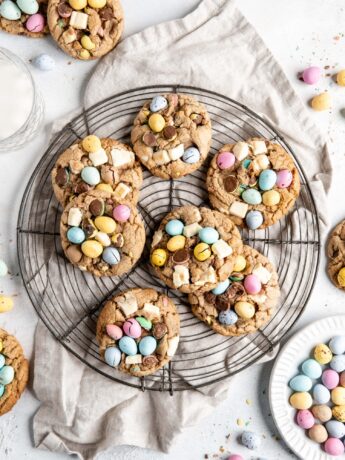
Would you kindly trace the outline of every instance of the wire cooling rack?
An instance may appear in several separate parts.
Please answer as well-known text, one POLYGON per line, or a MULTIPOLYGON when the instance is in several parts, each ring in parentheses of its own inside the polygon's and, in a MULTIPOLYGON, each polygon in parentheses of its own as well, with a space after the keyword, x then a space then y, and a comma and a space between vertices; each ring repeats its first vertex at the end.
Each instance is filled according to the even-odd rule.
POLYGON ((121 93, 105 100, 83 112, 64 127, 54 139, 33 173, 24 193, 18 218, 17 241, 21 274, 29 296, 39 316, 56 339, 79 359, 99 373, 114 380, 137 388, 172 392, 200 387, 220 381, 242 370, 263 357, 282 339, 302 313, 313 287, 319 263, 320 241, 318 218, 314 200, 305 176, 294 153, 277 131, 264 119, 242 104, 216 93, 194 87, 168 85, 145 87, 121 93), (301 193, 292 211, 272 227, 258 231, 242 231, 243 240, 266 255, 277 267, 282 293, 279 306, 268 324, 250 336, 229 338, 216 334, 191 314, 186 296, 165 287, 162 282, 153 276, 148 263, 149 244, 154 230, 166 213, 174 207, 189 204, 209 206, 205 186, 207 163, 193 174, 177 180, 165 181, 151 175, 146 170, 138 207, 146 227, 147 241, 143 256, 132 272, 120 278, 97 278, 74 267, 65 258, 60 244, 59 226, 61 211, 52 191, 50 174, 57 157, 74 142, 90 133, 112 137, 128 142, 133 118, 144 103, 155 95, 172 92, 191 94, 206 105, 212 120, 213 127, 212 156, 225 144, 255 136, 267 138, 281 144, 295 159, 301 178, 301 193), (156 374, 140 379, 126 375, 106 365, 99 356, 95 335, 97 317, 104 302, 115 293, 133 287, 150 287, 167 292, 177 305, 181 319, 181 335, 179 349, 170 364, 156 374))

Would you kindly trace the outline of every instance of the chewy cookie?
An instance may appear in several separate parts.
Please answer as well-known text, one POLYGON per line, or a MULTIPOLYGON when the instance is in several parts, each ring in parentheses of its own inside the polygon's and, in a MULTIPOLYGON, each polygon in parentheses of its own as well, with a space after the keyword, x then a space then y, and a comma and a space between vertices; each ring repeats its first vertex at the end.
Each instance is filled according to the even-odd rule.
POLYGON ((100 353, 108 365, 118 368, 122 371, 138 377, 152 374, 169 362, 177 350, 179 339, 180 320, 174 303, 166 296, 152 289, 133 289, 119 294, 106 303, 99 316, 97 326, 97 338, 100 348, 100 353))
POLYGON ((232 272, 229 278, 217 285, 212 291, 202 294, 197 293, 189 295, 189 301, 192 307, 193 314, 211 327, 217 333, 227 336, 236 336, 254 332, 269 320, 277 303, 280 293, 277 273, 267 258, 254 249, 245 245, 241 254, 237 256, 232 272))
POLYGON ((232 271, 237 254, 242 251, 242 241, 238 230, 230 218, 219 212, 204 208, 199 208, 190 205, 175 209, 164 218, 153 237, 151 251, 151 262, 158 277, 164 281, 170 288, 177 289, 185 293, 208 291, 216 287, 218 283, 228 278, 232 271))
POLYGON ((135 156, 130 147, 116 140, 108 138, 100 139, 96 136, 90 135, 66 150, 58 159, 52 171, 52 182, 54 192, 59 202, 64 206, 75 196, 93 189, 105 191, 112 193, 115 199, 120 200, 126 199, 134 204, 138 202, 139 191, 142 181, 142 172, 140 164, 135 161, 135 156))
POLYGON ((116 200, 111 193, 93 190, 87 193, 80 195, 71 201, 62 214, 60 228, 62 247, 66 256, 72 264, 97 276, 119 276, 130 271, 142 254, 146 237, 143 222, 135 207, 130 203, 116 200))
POLYGON ((329 276, 332 281, 337 287, 341 289, 345 289, 345 221, 343 221, 337 225, 331 234, 328 244, 327 250, 327 254, 329 258, 328 265, 328 272, 329 276))
POLYGON ((49 33, 47 22, 47 14, 48 0, 18 0, 15 2, 11 0, 0 0, 0 29, 12 34, 19 35, 24 35, 35 38, 39 38, 49 33))
POLYGON ((135 119, 131 135, 134 151, 142 163, 149 169, 151 173, 164 179, 177 178, 184 176, 198 169, 206 158, 210 148, 211 138, 211 124, 209 116, 204 105, 196 101, 193 97, 181 94, 169 94, 162 96, 157 96, 145 104, 135 119))
POLYGON ((0 328, 0 416, 11 410, 18 400, 23 392, 27 384, 29 375, 29 365, 27 360, 25 359, 22 347, 14 336, 10 335, 4 330, 0 328))
POLYGON ((50 0, 48 8, 48 23, 51 34, 59 46, 68 54, 74 58, 83 60, 87 60, 99 58, 112 50, 116 45, 120 39, 123 29, 123 12, 121 4, 119 0, 70 0, 67 2, 64 0, 50 0))
POLYGON ((225 145, 212 160, 207 176, 207 186, 211 203, 216 209, 229 215, 237 225, 246 226, 253 230, 270 226, 284 216, 292 207, 300 192, 300 179, 292 157, 279 145, 263 139, 254 138, 244 142, 239 142, 225 145))

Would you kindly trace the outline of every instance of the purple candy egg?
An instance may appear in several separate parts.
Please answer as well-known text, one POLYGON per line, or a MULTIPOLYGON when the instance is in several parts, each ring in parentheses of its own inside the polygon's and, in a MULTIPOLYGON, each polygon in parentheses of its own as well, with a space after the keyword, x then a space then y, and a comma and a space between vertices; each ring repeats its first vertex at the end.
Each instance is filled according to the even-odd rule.
POLYGON ((128 220, 130 216, 131 212, 130 208, 128 206, 124 205, 117 205, 113 210, 113 218, 119 222, 124 222, 128 220))
POLYGON ((315 424, 315 420, 313 414, 308 410, 299 410, 297 413, 296 417, 296 421, 299 426, 304 429, 310 429, 315 424))
POLYGON ((220 169, 226 169, 231 168, 234 164, 236 160, 235 156, 233 153, 229 152, 221 152, 217 157, 217 164, 220 169))
POLYGON ((340 378, 338 373, 332 369, 325 369, 322 375, 322 381, 324 385, 327 389, 331 390, 337 387, 339 383, 340 378))
POLYGON ((121 328, 119 326, 112 324, 108 324, 107 326, 106 324, 106 329, 107 335, 114 339, 114 340, 118 340, 123 337, 123 332, 121 328))
POLYGON ((43 31, 45 26, 45 19, 43 15, 39 13, 35 14, 34 14, 29 17, 26 23, 26 27, 28 31, 34 33, 38 33, 43 31))
POLYGON ((244 287, 248 294, 256 294, 260 292, 261 290, 261 283, 259 279, 256 275, 252 274, 246 276, 244 282, 244 287))
POLYGON ((305 83, 312 85, 316 84, 320 79, 321 78, 322 70, 320 67, 313 66, 304 70, 302 74, 302 78, 305 83))
POLYGON ((123 325, 123 330, 126 335, 134 339, 139 338, 141 335, 141 331, 142 333, 141 327, 137 320, 133 319, 135 318, 129 318, 123 325))
POLYGON ((291 171, 284 169, 286 170, 281 170, 277 172, 277 176, 276 183, 279 189, 280 188, 286 188, 290 186, 293 178, 291 171))

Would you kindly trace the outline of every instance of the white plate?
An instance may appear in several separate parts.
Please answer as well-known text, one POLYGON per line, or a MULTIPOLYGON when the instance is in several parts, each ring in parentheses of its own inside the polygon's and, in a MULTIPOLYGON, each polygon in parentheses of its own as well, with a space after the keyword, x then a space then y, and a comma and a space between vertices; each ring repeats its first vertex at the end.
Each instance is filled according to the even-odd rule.
POLYGON ((345 333, 345 315, 337 315, 314 322, 303 329, 293 336, 283 348, 277 358, 273 367, 270 379, 269 388, 269 398, 273 419, 282 437, 291 450, 300 458, 304 460, 327 460, 344 459, 345 455, 337 457, 331 456, 325 453, 320 445, 314 442, 307 437, 304 430, 297 425, 294 421, 296 410, 291 407, 288 402, 291 392, 288 383, 291 378, 299 373, 299 367, 304 360, 310 357, 311 350, 319 343, 327 343, 333 336, 345 333))

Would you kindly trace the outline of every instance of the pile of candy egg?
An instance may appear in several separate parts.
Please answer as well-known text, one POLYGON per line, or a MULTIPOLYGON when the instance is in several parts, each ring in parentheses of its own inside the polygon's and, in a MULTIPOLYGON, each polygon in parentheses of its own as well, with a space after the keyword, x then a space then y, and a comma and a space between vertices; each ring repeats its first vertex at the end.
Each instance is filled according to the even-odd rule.
POLYGON ((6 387, 6 385, 10 384, 13 381, 15 373, 13 367, 5 364, 5 357, 1 352, 3 348, 3 344, 1 340, 0 343, 0 398, 4 395, 6 387))
POLYGON ((11 0, 4 0, 0 5, 0 17, 3 17, 4 19, 11 20, 15 21, 20 19, 23 13, 29 16, 25 24, 26 29, 30 32, 39 33, 43 31, 45 26, 45 19, 43 15, 39 13, 39 3, 35 0, 17 0, 16 3, 11 0))
POLYGON ((328 344, 318 344, 313 351, 313 357, 303 362, 301 366, 301 373, 290 380, 289 386, 294 392, 290 398, 290 405, 297 409, 296 422, 300 427, 308 431, 308 436, 314 441, 322 445, 326 453, 335 456, 342 455, 345 451, 345 336, 334 336, 328 344))

